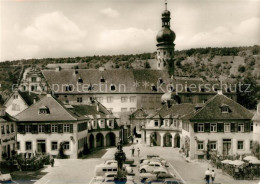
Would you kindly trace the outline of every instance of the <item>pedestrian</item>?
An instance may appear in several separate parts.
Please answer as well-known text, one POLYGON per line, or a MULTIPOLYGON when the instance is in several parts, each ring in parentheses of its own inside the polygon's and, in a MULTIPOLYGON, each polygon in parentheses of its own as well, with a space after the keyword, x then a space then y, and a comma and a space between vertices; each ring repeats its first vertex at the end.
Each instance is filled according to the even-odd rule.
POLYGON ((138 154, 138 158, 140 155, 140 148, 138 146, 137 150, 138 154))
POLYGON ((135 149, 133 145, 131 149, 132 153, 132 157, 134 157, 134 155, 135 149))
POLYGON ((205 172, 205 178, 204 178, 206 182, 206 184, 209 184, 210 183, 210 179, 211 173, 209 169, 209 167, 205 172))
POLYGON ((54 158, 52 157, 50 161, 51 165, 51 167, 54 167, 54 158))
POLYGON ((214 184, 216 174, 215 174, 214 170, 212 170, 211 175, 212 184, 214 184))

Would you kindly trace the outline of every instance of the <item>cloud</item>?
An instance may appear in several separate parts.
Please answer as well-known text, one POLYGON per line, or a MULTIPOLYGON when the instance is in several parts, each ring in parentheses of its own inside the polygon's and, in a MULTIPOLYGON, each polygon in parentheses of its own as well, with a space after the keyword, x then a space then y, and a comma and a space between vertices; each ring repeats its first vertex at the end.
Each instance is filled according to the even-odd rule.
POLYGON ((111 18, 115 18, 119 16, 119 12, 115 10, 110 8, 108 8, 101 10, 101 12, 102 14, 111 18))
POLYGON ((40 16, 35 19, 34 23, 23 30, 24 35, 36 41, 42 41, 61 42, 59 41, 65 42, 74 41, 79 39, 85 36, 87 32, 80 30, 80 29, 76 24, 66 17, 63 13, 59 12, 54 12, 50 13, 47 13, 40 16))
POLYGON ((248 46, 258 44, 259 46, 260 42, 260 18, 254 17, 251 18, 246 20, 245 20, 234 26, 230 25, 222 26, 215 27, 215 28, 209 31, 205 32, 201 32, 191 37, 189 42, 187 43, 192 47, 204 47, 209 46, 213 47, 234 46, 248 46))
POLYGON ((124 52, 128 53, 128 51, 139 51, 139 53, 141 49, 142 52, 147 51, 153 49, 155 49, 155 39, 156 31, 154 31, 150 29, 140 29, 132 27, 129 27, 131 28, 112 30, 106 30, 102 31, 99 35, 99 40, 97 46, 98 49, 109 51, 113 51, 115 50, 119 52, 124 52))

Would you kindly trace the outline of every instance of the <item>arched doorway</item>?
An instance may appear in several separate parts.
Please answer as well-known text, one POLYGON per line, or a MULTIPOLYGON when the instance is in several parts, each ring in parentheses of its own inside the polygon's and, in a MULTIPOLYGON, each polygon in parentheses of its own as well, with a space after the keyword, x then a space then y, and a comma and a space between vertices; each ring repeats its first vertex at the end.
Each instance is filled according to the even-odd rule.
POLYGON ((92 148, 94 148, 94 137, 92 133, 89 137, 89 146, 90 150, 92 148))
POLYGON ((152 132, 150 136, 150 146, 160 146, 161 140, 160 134, 157 132, 152 132))
POLYGON ((172 136, 168 131, 164 136, 164 146, 167 147, 172 147, 172 136))
POLYGON ((113 132, 109 132, 108 134, 107 132, 106 139, 106 145, 109 146, 115 146, 116 144, 116 137, 114 133, 113 132))
POLYGON ((174 147, 180 148, 180 135, 177 133, 174 137, 174 147))
POLYGON ((96 147, 103 147, 104 145, 104 137, 102 133, 98 133, 96 136, 96 147))

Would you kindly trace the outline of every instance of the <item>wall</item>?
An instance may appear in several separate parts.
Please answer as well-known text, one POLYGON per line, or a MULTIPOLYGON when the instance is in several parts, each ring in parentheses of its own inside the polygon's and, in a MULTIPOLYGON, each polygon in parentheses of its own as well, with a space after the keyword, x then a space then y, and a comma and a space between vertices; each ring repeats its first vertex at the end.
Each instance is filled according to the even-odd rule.
POLYGON ((6 107, 6 112, 12 116, 14 116, 26 109, 28 108, 28 106, 18 93, 19 92, 15 92, 9 99, 6 103, 5 105, 6 107), (17 110, 13 109, 13 104, 15 104, 19 106, 19 110, 17 110), (18 95, 18 98, 16 99, 14 99, 14 95, 18 95))

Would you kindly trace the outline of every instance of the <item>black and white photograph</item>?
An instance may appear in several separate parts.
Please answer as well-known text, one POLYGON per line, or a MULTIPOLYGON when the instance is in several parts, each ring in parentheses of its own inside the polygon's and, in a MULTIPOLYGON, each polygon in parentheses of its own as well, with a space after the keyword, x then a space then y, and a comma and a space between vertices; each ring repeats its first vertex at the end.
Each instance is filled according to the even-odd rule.
POLYGON ((0 183, 19 184, 260 184, 260 0, 0 0, 0 183))

